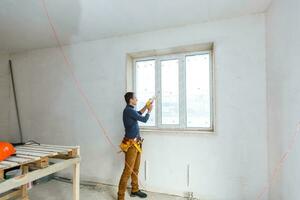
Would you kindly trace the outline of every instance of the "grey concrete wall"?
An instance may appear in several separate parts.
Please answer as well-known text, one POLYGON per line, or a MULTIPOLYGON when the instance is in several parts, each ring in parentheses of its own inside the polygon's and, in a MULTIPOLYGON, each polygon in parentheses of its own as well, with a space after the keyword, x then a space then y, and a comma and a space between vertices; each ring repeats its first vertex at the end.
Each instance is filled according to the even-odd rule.
POLYGON ((8 54, 0 54, 0 141, 17 142, 19 142, 19 132, 16 117, 16 113, 11 83, 10 73, 8 64, 9 56, 8 54))

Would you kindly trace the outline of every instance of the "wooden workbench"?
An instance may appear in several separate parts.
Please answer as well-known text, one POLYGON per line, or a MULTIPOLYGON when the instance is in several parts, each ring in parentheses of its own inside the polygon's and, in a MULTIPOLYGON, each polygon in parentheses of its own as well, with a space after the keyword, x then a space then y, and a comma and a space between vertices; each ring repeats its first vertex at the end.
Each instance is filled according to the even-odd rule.
POLYGON ((3 161, 0 162, 0 200, 8 200, 12 198, 21 197, 22 200, 29 200, 27 188, 27 184, 41 178, 60 171, 73 166, 73 200, 79 200, 80 180, 80 148, 77 146, 60 146, 56 145, 36 144, 27 144, 29 145, 16 146, 16 154, 3 161), (5 173, 13 169, 21 169, 22 175, 9 179, 5 179, 5 173), (53 164, 50 164, 49 160, 53 161, 53 164))

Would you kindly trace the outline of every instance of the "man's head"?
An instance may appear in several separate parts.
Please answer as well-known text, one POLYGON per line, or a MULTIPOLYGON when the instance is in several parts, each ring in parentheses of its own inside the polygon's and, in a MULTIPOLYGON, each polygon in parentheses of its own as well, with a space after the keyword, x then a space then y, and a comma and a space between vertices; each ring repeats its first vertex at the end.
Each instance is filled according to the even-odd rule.
POLYGON ((124 96, 125 100, 128 106, 129 105, 136 106, 137 104, 137 97, 136 99, 135 93, 131 92, 127 92, 124 96))

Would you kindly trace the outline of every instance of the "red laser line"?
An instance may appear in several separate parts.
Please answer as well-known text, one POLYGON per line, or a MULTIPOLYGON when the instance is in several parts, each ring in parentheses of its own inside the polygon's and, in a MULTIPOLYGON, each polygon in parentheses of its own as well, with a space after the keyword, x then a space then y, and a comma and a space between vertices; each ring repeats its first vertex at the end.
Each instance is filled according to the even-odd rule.
POLYGON ((282 168, 283 164, 286 162, 296 143, 296 140, 299 135, 300 129, 300 122, 299 122, 295 133, 292 138, 288 146, 288 148, 286 152, 281 156, 281 159, 280 159, 272 173, 271 177, 269 181, 264 187, 262 190, 257 196, 256 200, 262 200, 265 195, 274 182, 279 173, 282 168))
MULTIPOLYGON (((97 115, 95 110, 86 94, 85 93, 80 81, 78 79, 73 70, 73 66, 71 62, 69 60, 63 48, 63 46, 60 41, 56 30, 48 11, 45 0, 41 0, 42 2, 43 8, 47 17, 49 25, 51 28, 54 37, 56 41, 62 55, 65 63, 68 67, 71 74, 72 79, 79 93, 83 99, 91 114, 96 121, 98 125, 103 132, 102 132, 107 140, 111 146, 111 147, 117 151, 120 149, 114 145, 107 132, 97 115)), ((138 177, 138 175, 133 171, 133 167, 132 167, 125 161, 126 166, 130 169, 131 173, 138 177)), ((139 184, 143 187, 142 183, 139 184)))
POLYGON ((108 136, 101 122, 95 112, 95 110, 90 102, 83 89, 80 83, 80 82, 74 73, 73 68, 72 70, 72 65, 69 60, 64 51, 61 43, 58 37, 58 35, 55 29, 49 14, 44 0, 42 0, 45 11, 48 19, 49 25, 50 25, 54 35, 56 41, 61 52, 65 62, 69 68, 71 75, 79 92, 87 106, 90 112, 93 116, 96 121, 103 131, 105 135, 106 138, 113 147, 115 147, 111 140, 108 136))

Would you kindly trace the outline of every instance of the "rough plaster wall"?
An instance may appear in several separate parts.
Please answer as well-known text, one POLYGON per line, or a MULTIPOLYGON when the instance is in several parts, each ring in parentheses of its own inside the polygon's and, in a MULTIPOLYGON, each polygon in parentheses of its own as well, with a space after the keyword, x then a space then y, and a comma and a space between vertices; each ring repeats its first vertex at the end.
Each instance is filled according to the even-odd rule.
POLYGON ((0 141, 17 142, 19 142, 19 135, 15 111, 15 106, 11 88, 11 82, 8 62, 9 58, 9 54, 0 54, 0 141))
MULTIPOLYGON (((300 54, 300 1, 296 0, 275 0, 267 13, 267 63, 268 85, 268 95, 269 103, 268 107, 269 123, 269 151, 270 175, 281 157, 288 149, 291 140, 296 131, 297 124, 300 120, 300 109, 299 105, 300 97, 300 80, 299 82, 300 66, 299 62, 300 54)), ((297 138, 296 145, 290 154, 288 159, 285 163, 279 175, 274 182, 270 192, 270 200, 296 200, 300 199, 300 192, 298 187, 300 183, 299 166, 300 168, 300 151, 299 138, 297 138)))
MULTIPOLYGON (((155 49, 162 49, 171 47, 198 43, 215 42, 216 52, 216 64, 215 68, 216 82, 217 130, 215 134, 207 135, 202 134, 196 135, 142 133, 145 138, 143 158, 141 169, 141 180, 146 189, 161 192, 181 194, 186 191, 193 191, 200 199, 237 200, 252 200, 262 188, 268 177, 267 156, 266 110, 265 37, 265 20, 264 15, 255 15, 229 20, 220 21, 128 36, 95 41, 69 46, 64 48, 74 67, 74 72, 81 82, 93 105, 114 143, 118 145, 123 135, 123 131, 121 115, 124 105, 123 96, 126 86, 126 53, 155 49), (186 171, 187 163, 191 165, 191 187, 186 186, 186 171), (144 180, 144 159, 148 160, 148 180, 144 180)), ((72 82, 68 71, 65 67, 62 57, 58 49, 52 48, 19 53, 12 56, 16 67, 17 85, 19 92, 21 119, 24 129, 25 139, 32 139, 45 143, 72 145, 77 144, 81 146, 82 158, 82 178, 108 183, 117 184, 123 167, 123 158, 121 154, 116 155, 114 150, 110 147, 87 110, 72 82)))

